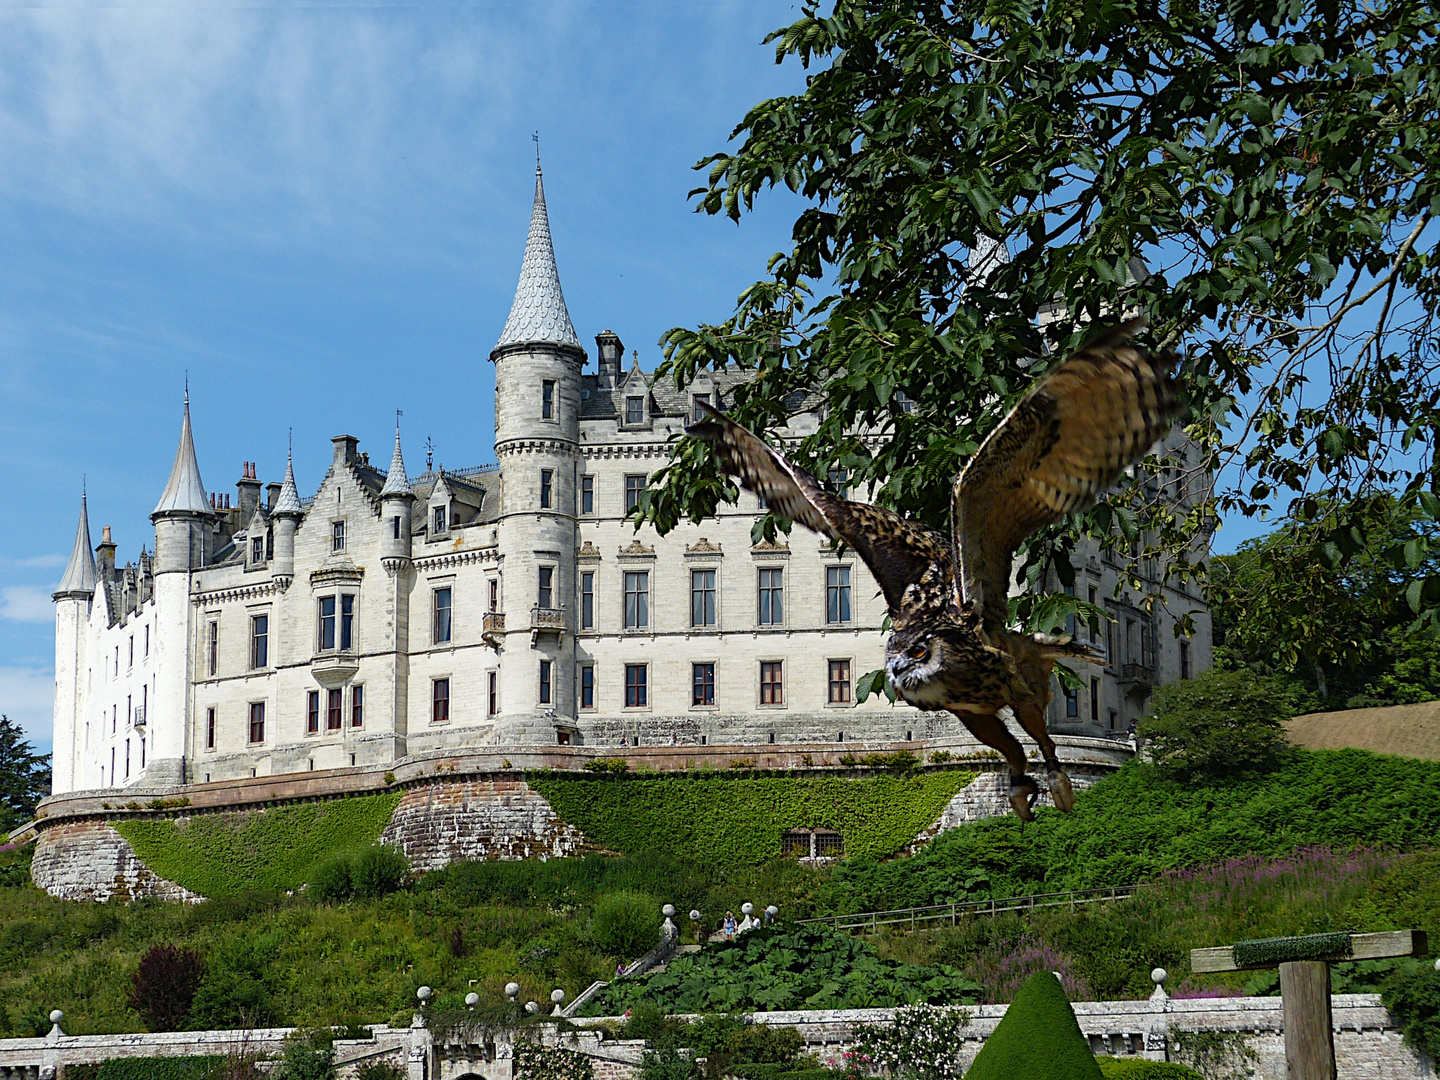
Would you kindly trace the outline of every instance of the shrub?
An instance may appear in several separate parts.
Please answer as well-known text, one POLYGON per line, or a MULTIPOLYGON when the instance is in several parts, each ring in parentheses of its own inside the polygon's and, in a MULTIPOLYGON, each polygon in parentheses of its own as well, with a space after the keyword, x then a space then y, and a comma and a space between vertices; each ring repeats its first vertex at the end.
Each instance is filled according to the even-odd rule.
POLYGON ((204 978, 195 996, 190 1016, 191 1030, 221 1029, 270 1026, 281 1019, 276 1012, 266 969, 277 953, 280 945, 275 934, 250 936, 224 936, 210 955, 204 978))
POLYGON ((967 1080, 1015 1080, 1021 1076, 1029 1080, 1103 1080, 1103 1075, 1080 1028, 1059 981, 1049 972, 1041 972, 1031 977, 1019 990, 1004 1016, 986 1041, 967 1074, 967 1080))
POLYGON ((170 1057, 113 1058, 100 1063, 68 1066, 63 1071, 63 1080, 211 1080, 223 1059, 217 1056, 177 1056, 170 1057))
POLYGON ((323 902, 336 902, 354 898, 371 899, 396 891, 402 886, 408 873, 408 861, 398 849, 384 845, 374 845, 357 851, 337 852, 320 861, 312 870, 307 884, 309 895, 323 902))
POLYGON ((179 1031, 189 1015, 204 973, 204 963, 200 954, 192 949, 180 948, 167 944, 156 944, 143 955, 132 979, 129 1004, 141 1015, 150 1031, 179 1031))
POLYGON ((287 1041, 281 1061, 271 1076, 276 1080, 335 1080, 334 1054, 329 1032, 324 1031, 294 1032, 287 1041))
POLYGON ((361 1065, 355 1075, 354 1080, 406 1080, 408 1072, 402 1067, 391 1062, 371 1061, 361 1065))
POLYGON ((629 768, 628 761, 620 758, 598 758, 588 761, 584 766, 585 770, 603 774, 622 774, 628 772, 629 768))
POLYGON ((1158 770, 1177 779, 1205 778, 1211 780, 1272 770, 1288 755, 1289 748, 1283 724, 1292 715, 1283 689, 1276 681, 1245 670, 1229 671, 1212 670, 1195 678, 1167 685, 1154 692, 1151 715, 1141 722, 1138 729, 1158 770))
POLYGON ((855 1032, 857 1039, 854 1051, 860 1061, 885 1069, 894 1080, 960 1080, 962 1073, 958 1058, 964 1028, 970 1023, 970 1014, 964 1010, 920 1005, 897 1010, 891 1025, 862 1025, 855 1032))
POLYGON ((1123 1058, 1099 1057, 1097 1061, 1105 1080, 1206 1080, 1200 1073, 1186 1066, 1176 1063, 1123 1058))
POLYGON ((514 1074, 517 1080, 594 1080, 594 1070, 590 1058, 585 1054, 559 1047, 541 1045, 527 1039, 519 1039, 514 1046, 514 1074))
POLYGON ((1406 1043, 1434 1060, 1440 1060, 1440 973, 1430 963, 1406 964, 1396 972, 1382 989, 1382 999, 1386 1007, 1399 1021, 1406 1043))
POLYGON ((659 914, 660 904, 645 894, 629 891, 620 891, 600 897, 595 906, 592 922, 592 932, 597 943, 606 951, 621 958, 636 959, 658 944, 661 921, 659 914))

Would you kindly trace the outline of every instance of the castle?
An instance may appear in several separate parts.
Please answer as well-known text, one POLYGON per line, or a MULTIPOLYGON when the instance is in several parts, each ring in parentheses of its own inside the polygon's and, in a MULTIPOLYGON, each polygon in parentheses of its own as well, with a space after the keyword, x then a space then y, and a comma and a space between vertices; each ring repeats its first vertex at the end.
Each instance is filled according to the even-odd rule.
MULTIPOLYGON (((496 367, 495 466, 406 474, 398 428, 388 470, 377 469, 352 435, 334 437, 332 463, 312 497, 303 498, 290 463, 282 483, 263 486, 247 461, 232 497, 206 494, 193 444, 188 392, 175 464, 153 513, 154 553, 119 567, 109 527, 93 550, 84 498, 71 558, 57 590, 53 792, 137 786, 145 789, 395 762, 410 755, 487 746, 768 744, 918 741, 964 734, 955 717, 855 695, 858 676, 883 665, 885 606, 864 564, 800 528, 778 543, 752 543, 751 528, 762 511, 751 494, 699 525, 685 523, 662 537, 625 519, 700 400, 723 406, 742 372, 702 373, 684 392, 646 376, 610 330, 596 335, 597 369, 591 372, 563 298, 538 167, 532 218, 513 308, 490 358, 496 367)), ((1115 616, 1106 634, 1110 667, 1085 671, 1085 690, 1055 695, 1050 722, 1059 733, 1116 736, 1139 716, 1150 688, 1209 668, 1211 626, 1202 599, 1150 576, 1172 611, 1195 613, 1197 635, 1176 639, 1168 617, 1146 612, 1117 587, 1125 570, 1096 550, 1080 550, 1075 588, 1115 616)), ((814 431, 816 416, 800 410, 782 437, 814 431)))

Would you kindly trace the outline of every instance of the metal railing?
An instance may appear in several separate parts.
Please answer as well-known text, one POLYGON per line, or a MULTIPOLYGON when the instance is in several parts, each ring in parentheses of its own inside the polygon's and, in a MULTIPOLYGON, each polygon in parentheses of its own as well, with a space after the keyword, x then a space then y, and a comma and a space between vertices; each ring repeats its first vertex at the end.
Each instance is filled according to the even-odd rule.
POLYGON ((800 924, 822 924, 849 931, 875 931, 884 926, 902 925, 913 929, 929 923, 947 922, 955 926, 961 916, 980 915, 994 915, 1053 907, 1069 907, 1121 899, 1132 895, 1142 886, 1118 886, 1112 887, 955 903, 798 920, 800 924))

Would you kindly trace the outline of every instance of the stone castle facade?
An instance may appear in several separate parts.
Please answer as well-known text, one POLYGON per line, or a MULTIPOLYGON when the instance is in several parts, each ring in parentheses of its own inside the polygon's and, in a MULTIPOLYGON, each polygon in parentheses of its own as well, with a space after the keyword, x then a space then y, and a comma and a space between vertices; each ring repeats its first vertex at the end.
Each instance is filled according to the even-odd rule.
MULTIPOLYGON (((595 336, 597 367, 591 371, 563 299, 538 169, 532 221, 513 310, 490 357, 496 368, 495 466, 406 474, 398 429, 389 468, 380 471, 350 434, 334 437, 332 464, 310 499, 302 498, 290 464, 281 483, 263 486, 248 462, 231 496, 206 494, 194 449, 188 395, 174 467, 154 513, 154 553, 119 567, 109 527, 93 550, 84 500, 71 559, 56 593, 55 793, 132 786, 150 788, 389 763, 415 754, 483 746, 769 744, 925 741, 964 733, 956 718, 855 696, 856 679, 883 663, 885 606, 864 564, 800 528, 777 544, 751 544, 759 504, 749 493, 701 525, 683 524, 664 537, 624 520, 700 399, 724 406, 737 373, 705 373, 683 392, 647 377, 610 330, 595 336)), ((1066 733, 1118 735, 1140 714, 1151 687, 1209 668, 1210 619, 1200 598, 1165 587, 1170 612, 1196 612, 1197 635, 1176 640, 1171 615, 1149 615, 1115 590, 1124 568, 1084 550, 1077 560, 1076 592, 1112 608, 1108 668, 1086 671, 1086 690, 1052 703, 1052 728, 1066 733)), ((783 436, 813 431, 815 416, 801 410, 783 436)))

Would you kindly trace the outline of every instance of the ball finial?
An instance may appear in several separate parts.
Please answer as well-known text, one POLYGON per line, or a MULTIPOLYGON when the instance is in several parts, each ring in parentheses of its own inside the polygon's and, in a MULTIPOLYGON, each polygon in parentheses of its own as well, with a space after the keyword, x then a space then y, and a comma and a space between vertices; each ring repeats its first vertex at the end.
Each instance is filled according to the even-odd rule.
POLYGON ((753 904, 749 902, 745 902, 741 907, 742 914, 746 916, 750 916, 754 910, 753 904))
POLYGON ((539 1012, 539 1007, 538 1003, 532 1000, 525 1003, 524 1009, 527 1014, 533 1015, 539 1012))
POLYGON ((698 923, 701 919, 701 912, 697 909, 692 909, 689 913, 690 921, 698 923))
POLYGON ((416 990, 417 997, 423 1006, 428 1003, 432 996, 433 992, 431 988, 427 985, 423 985, 416 990))
POLYGON ((666 919, 673 917, 676 909, 672 904, 665 904, 662 908, 662 914, 666 919))
POLYGON ((519 983, 511 981, 507 983, 504 989, 505 994, 507 998, 513 1001, 517 998, 521 988, 519 983))
POLYGON ((475 991, 466 994, 465 1001, 466 1007, 472 1010, 476 1008, 480 1000, 480 996, 475 991))
POLYGON ((1163 967, 1155 967, 1150 974, 1150 978, 1157 986, 1165 982, 1168 977, 1168 972, 1163 967))
POLYGON ((556 1005, 561 1005, 566 999, 566 994, 564 990, 558 988, 553 990, 550 996, 550 1000, 556 1005))
POLYGON ((50 1012, 49 1017, 52 1023, 57 1025, 64 1019, 64 1015, 63 1011, 59 1009, 55 1009, 50 1012))

